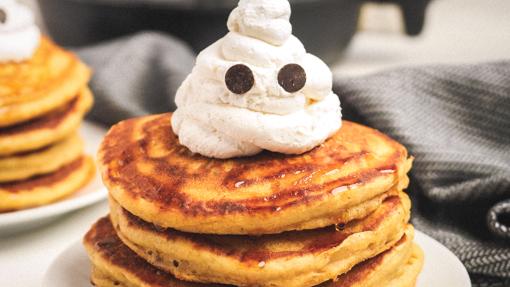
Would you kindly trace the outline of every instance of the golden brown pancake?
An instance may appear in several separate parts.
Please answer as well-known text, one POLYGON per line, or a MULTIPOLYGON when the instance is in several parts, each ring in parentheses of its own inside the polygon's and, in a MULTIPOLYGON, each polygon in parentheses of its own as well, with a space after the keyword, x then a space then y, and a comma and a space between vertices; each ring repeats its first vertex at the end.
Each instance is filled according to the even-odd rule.
POLYGON ((4 212, 28 208, 47 204, 58 200, 75 192, 89 181, 95 173, 95 169, 92 158, 83 156, 78 159, 64 166, 55 172, 50 174, 35 177, 21 181, 6 183, 0 183, 0 212, 4 212))
POLYGON ((89 110, 93 102, 93 98, 91 92, 88 88, 84 88, 79 94, 70 101, 49 114, 14 126, 8 127, 0 128, 0 156, 5 156, 39 149, 45 147, 63 139, 76 132, 80 125, 86 112, 89 110))
POLYGON ((60 48, 46 38, 42 36, 40 46, 34 55, 32 59, 18 63, 11 62, 0 64, 0 127, 11 126, 44 115, 68 102, 75 97, 90 79, 91 72, 75 55, 60 48))
MULTIPOLYGON (((92 276, 91 280, 96 287, 183 287, 228 286, 226 285, 192 283, 179 280, 168 273, 162 271, 149 264, 126 246, 122 242, 118 237, 109 219, 101 218, 84 237, 84 244, 92 263, 92 276)), ((370 287, 374 286, 413 287, 423 262, 423 255, 420 249, 412 243, 413 235, 413 229, 409 228, 406 234, 390 249, 356 266, 349 272, 338 277, 337 281, 329 281, 320 285, 324 287, 352 287, 357 286, 370 287), (380 283, 374 285, 374 281, 380 283), (385 285, 386 281, 390 284, 385 285)), ((293 285, 297 286, 307 286, 305 285, 293 285)))
POLYGON ((51 146, 39 150, 7 157, 0 157, 0 182, 6 182, 23 180, 38 175, 47 174, 53 172, 75 160, 82 156, 84 145, 83 140, 76 134, 75 134, 51 146))
MULTIPOLYGON (((294 230, 313 229, 335 224, 345 217, 346 211, 393 188, 402 189, 407 184, 406 175, 412 163, 403 146, 376 130, 350 122, 344 122, 341 130, 321 145, 311 151, 301 155, 287 155, 265 152, 252 157, 221 160, 208 158, 193 154, 185 147, 180 145, 170 125, 171 114, 162 114, 123 121, 112 128, 103 142, 99 154, 99 160, 103 181, 116 201, 130 212, 146 221, 164 227, 168 227, 187 232, 221 234, 266 234, 294 230)), ((367 211, 357 214, 358 218, 366 216, 367 211)))
POLYGON ((312 286, 334 278, 350 270, 353 266, 390 248, 403 236, 410 215, 410 202, 407 195, 402 192, 397 195, 388 197, 377 210, 365 218, 339 225, 312 230, 283 232, 285 233, 259 236, 235 235, 212 235, 185 233, 171 229, 163 229, 140 219, 128 212, 111 199, 110 203, 111 219, 121 240, 133 251, 153 265, 172 274, 178 279, 197 282, 231 284, 237 286, 312 286))
POLYGON ((407 233, 394 247, 371 259, 363 262, 356 266, 347 273, 339 277, 335 282, 329 281, 318 286, 322 287, 412 287, 416 286, 417 279, 423 267, 424 259, 424 254, 420 247, 412 242, 414 235, 407 233))

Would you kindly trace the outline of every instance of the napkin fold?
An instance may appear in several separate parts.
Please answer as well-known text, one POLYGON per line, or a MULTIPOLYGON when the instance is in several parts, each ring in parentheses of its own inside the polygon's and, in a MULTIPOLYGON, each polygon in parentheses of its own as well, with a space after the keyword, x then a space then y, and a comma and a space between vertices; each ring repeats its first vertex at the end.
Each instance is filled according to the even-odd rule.
POLYGON ((359 78, 336 78, 334 84, 347 117, 381 130, 404 144, 416 159, 411 173, 413 185, 408 189, 413 198, 414 209, 412 221, 417 228, 441 242, 457 255, 471 274, 474 286, 510 286, 510 194, 510 60, 472 65, 438 65, 395 69, 359 78))
MULTIPOLYGON (((404 144, 416 159, 411 175, 412 183, 408 191, 413 197, 413 222, 416 228, 440 241, 457 255, 469 271, 475 286, 510 286, 510 61, 470 65, 440 65, 394 69, 363 77, 351 78, 335 77, 334 88, 341 100, 345 117, 381 130, 404 144)), ((170 36, 152 32, 143 32, 135 35, 76 50, 84 61, 95 69, 91 85, 97 101, 90 117, 94 120, 109 125, 130 117, 175 110, 173 99, 176 90, 192 68, 195 56, 183 42, 170 36)))
POLYGON ((195 60, 195 56, 191 49, 185 43, 178 39, 160 32, 142 32, 132 36, 128 36, 91 46, 74 49, 87 64, 92 67, 94 73, 90 84, 95 96, 95 105, 88 117, 94 120, 109 125, 114 124, 124 119, 142 115, 167 112, 176 108, 173 96, 181 83, 191 71, 195 60))

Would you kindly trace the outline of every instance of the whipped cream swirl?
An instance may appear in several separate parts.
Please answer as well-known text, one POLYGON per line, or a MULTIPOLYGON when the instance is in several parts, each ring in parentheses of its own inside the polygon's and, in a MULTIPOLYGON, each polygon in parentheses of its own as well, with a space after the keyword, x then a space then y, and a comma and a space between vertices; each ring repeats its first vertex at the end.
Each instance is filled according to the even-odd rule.
POLYGON ((181 143, 195 153, 214 158, 228 158, 253 155, 265 150, 289 154, 299 154, 310 150, 319 145, 336 132, 341 127, 341 112, 339 99, 332 91, 332 73, 325 63, 318 58, 306 52, 304 46, 292 33, 292 27, 289 21, 291 12, 289 0, 241 0, 237 8, 231 12, 228 22, 229 33, 224 37, 201 52, 197 58, 194 69, 178 90, 176 96, 177 109, 172 118, 172 126, 181 143), (247 66, 252 73, 254 81, 249 91, 243 94, 237 94, 230 91, 226 84, 225 78, 228 70, 232 67, 240 64, 247 66), (288 92, 278 81, 280 69, 289 64, 298 64, 306 73, 306 85, 296 92, 288 92))
POLYGON ((0 62, 20 62, 31 58, 39 45, 40 39, 40 29, 36 26, 34 16, 30 9, 14 0, 0 0, 0 62))

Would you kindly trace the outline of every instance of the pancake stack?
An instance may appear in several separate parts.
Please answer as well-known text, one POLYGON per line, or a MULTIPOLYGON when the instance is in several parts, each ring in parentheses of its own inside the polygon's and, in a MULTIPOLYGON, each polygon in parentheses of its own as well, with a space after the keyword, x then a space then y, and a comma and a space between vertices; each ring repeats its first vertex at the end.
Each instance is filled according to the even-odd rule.
POLYGON ((110 215, 99 220, 84 237, 84 244, 94 267, 90 281, 97 286, 223 286, 414 286, 423 263, 422 250, 413 243, 414 231, 409 222, 411 202, 403 190, 407 186, 412 160, 403 146, 378 131, 344 120, 341 129, 324 143, 309 152, 298 155, 287 155, 265 151, 254 156, 221 160, 194 154, 180 144, 171 127, 171 113, 126 120, 112 127, 103 142, 99 154, 100 170, 110 195, 110 215))
POLYGON ((91 72, 75 55, 58 47, 47 38, 42 37, 38 48, 31 59, 20 62, 0 62, 0 213, 43 205, 56 201, 75 192, 93 177, 95 169, 91 158, 83 154, 84 143, 77 132, 85 114, 92 107, 93 97, 87 86, 91 72))

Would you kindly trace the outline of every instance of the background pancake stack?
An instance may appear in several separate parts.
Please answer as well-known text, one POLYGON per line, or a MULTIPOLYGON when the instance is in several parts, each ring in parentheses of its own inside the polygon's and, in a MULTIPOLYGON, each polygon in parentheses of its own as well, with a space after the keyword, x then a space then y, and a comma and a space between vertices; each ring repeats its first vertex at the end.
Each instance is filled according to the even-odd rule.
POLYGON ((31 59, 21 62, 0 63, 0 213, 48 204, 71 194, 87 183, 93 177, 95 169, 91 158, 83 154, 84 144, 77 131, 85 114, 92 107, 93 97, 87 86, 91 74, 89 69, 74 55, 58 47, 49 40, 43 37, 39 47, 31 59))
POLYGON ((85 236, 84 243, 93 265, 92 282, 97 286, 210 286, 214 284, 248 286, 414 286, 423 263, 423 252, 413 242, 414 231, 409 222, 411 202, 403 190, 408 184, 407 174, 412 162, 403 146, 375 130, 345 121, 340 131, 320 146, 302 155, 285 155, 266 152, 252 157, 217 160, 193 154, 179 143, 170 126, 170 113, 123 121, 113 127, 102 143, 99 159, 103 180, 110 193, 110 216, 99 220, 85 236))

